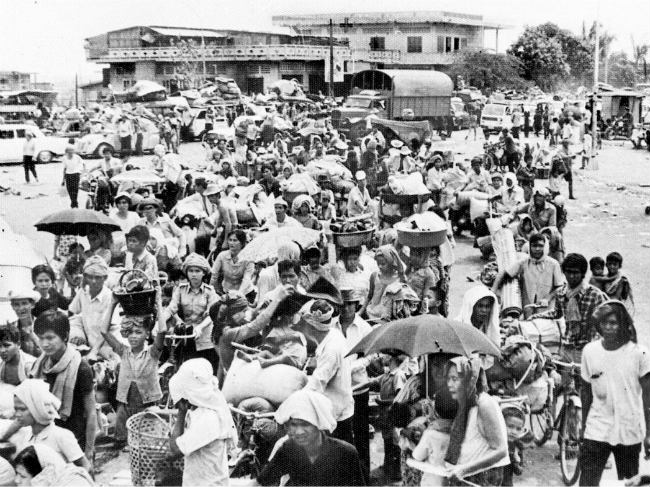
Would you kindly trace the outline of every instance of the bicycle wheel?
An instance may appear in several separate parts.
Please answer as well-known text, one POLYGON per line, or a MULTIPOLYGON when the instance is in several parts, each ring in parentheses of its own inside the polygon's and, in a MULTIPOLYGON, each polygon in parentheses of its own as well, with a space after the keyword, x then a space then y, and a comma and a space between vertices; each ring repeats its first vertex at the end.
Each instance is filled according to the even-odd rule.
POLYGON ((533 440, 533 441, 536 446, 542 446, 553 436, 553 416, 549 406, 545 406, 541 411, 535 412, 530 411, 529 418, 533 440))
POLYGON ((565 400, 564 408, 559 435, 560 457, 560 464, 563 481, 566 486, 570 486, 576 483, 580 474, 580 467, 579 462, 581 430, 582 426, 581 408, 576 406, 569 400, 565 400))

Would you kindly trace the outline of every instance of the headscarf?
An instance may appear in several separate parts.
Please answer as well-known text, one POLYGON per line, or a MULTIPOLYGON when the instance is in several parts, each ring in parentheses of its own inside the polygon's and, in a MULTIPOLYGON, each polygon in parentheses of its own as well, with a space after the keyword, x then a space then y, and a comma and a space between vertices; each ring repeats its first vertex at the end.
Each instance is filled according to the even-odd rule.
POLYGON ((394 246, 390 245, 383 245, 377 249, 375 253, 375 258, 380 257, 384 258, 396 271, 399 275, 403 275, 405 271, 405 266, 400 258, 398 253, 394 246))
POLYGON ((531 218, 528 214, 524 214, 520 216, 520 220, 517 226, 517 236, 527 241, 532 233, 536 231, 531 218), (531 230, 527 232, 523 230, 523 225, 527 220, 531 226, 531 230))
POLYGON ((51 424, 55 419, 59 418, 58 410, 62 402, 49 391, 49 386, 45 381, 38 379, 25 379, 14 391, 15 396, 26 405, 31 415, 38 424, 45 425, 51 424))
POLYGON ((451 427, 449 446, 445 457, 445 461, 453 465, 457 464, 465 436, 468 418, 471 408, 476 406, 479 393, 487 390, 487 380, 484 371, 482 367, 480 358, 476 357, 469 358, 460 356, 451 359, 445 373, 446 377, 451 368, 455 366, 461 378, 460 387, 457 398, 458 406, 458 411, 451 427))
POLYGON ((507 172, 504 176, 504 185, 507 189, 508 187, 507 182, 509 179, 512 183, 511 189, 512 188, 516 188, 517 186, 517 180, 515 174, 511 172, 507 172))
POLYGON ((611 314, 616 314, 620 326, 627 335, 628 341, 637 342, 637 335, 633 319, 626 307, 624 303, 618 300, 607 300, 597 307, 589 319, 591 326, 595 327, 598 332, 601 333, 601 329, 600 327, 604 319, 611 314))
POLYGON ((100 276, 104 277, 108 276, 109 269, 108 265, 104 259, 97 255, 93 255, 87 259, 84 265, 82 273, 95 276, 100 276))
POLYGON ((550 234, 549 249, 550 253, 559 252, 564 252, 564 244, 563 240, 562 235, 556 226, 549 226, 541 229, 539 233, 545 234, 550 234))
POLYGON ((185 361, 171 378, 169 382, 169 392, 174 403, 184 399, 194 406, 211 410, 216 412, 216 427, 219 432, 219 439, 227 439, 237 442, 237 432, 229 408, 223 395, 218 386, 218 380, 213 374, 212 364, 203 358, 196 358, 185 361))
POLYGON ((247 298, 238 291, 231 290, 222 296, 221 301, 221 306, 219 312, 219 320, 223 323, 230 323, 233 315, 247 309, 249 305, 247 298))
POLYGON ((331 319, 335 309, 324 300, 318 300, 328 305, 329 311, 324 313, 319 309, 312 311, 303 315, 303 319, 311 326, 318 331, 325 332, 329 330, 331 326, 331 319))
POLYGON ((313 425, 322 431, 326 431, 330 433, 335 430, 337 423, 333 413, 333 407, 331 401, 324 395, 313 390, 301 389, 291 394, 280 406, 275 414, 275 420, 280 424, 285 424, 291 419, 297 419, 305 421, 313 425))
POLYGON ((197 267, 203 270, 206 274, 210 272, 210 266, 206 258, 196 253, 192 253, 187 256, 182 265, 182 272, 186 274, 189 267, 197 267))
POLYGON ((496 297, 489 288, 482 284, 471 288, 464 293, 460 312, 455 320, 470 326, 474 326, 471 321, 476 303, 483 298, 488 297, 492 298, 493 302, 491 315, 486 329, 482 330, 491 341, 499 346, 500 342, 499 319, 499 311, 498 302, 496 297))
POLYGON ((292 205, 292 212, 295 214, 301 206, 305 203, 309 204, 310 211, 314 209, 315 204, 312 198, 309 195, 301 194, 294 198, 292 205))
POLYGON ((120 333, 124 336, 131 332, 135 326, 143 328, 149 331, 152 327, 153 321, 153 315, 144 315, 136 316, 132 315, 122 316, 122 320, 120 326, 120 333))

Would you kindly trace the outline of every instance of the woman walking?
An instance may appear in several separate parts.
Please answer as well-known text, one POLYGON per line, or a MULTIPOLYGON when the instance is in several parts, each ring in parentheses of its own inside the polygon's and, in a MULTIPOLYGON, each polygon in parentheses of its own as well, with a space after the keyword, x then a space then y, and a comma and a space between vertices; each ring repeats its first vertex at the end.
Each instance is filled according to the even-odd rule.
POLYGON ((75 152, 74 146, 68 145, 65 150, 65 153, 62 159, 63 165, 63 177, 62 186, 66 187, 71 203, 71 208, 78 208, 78 194, 81 175, 85 170, 85 166, 83 160, 75 152))

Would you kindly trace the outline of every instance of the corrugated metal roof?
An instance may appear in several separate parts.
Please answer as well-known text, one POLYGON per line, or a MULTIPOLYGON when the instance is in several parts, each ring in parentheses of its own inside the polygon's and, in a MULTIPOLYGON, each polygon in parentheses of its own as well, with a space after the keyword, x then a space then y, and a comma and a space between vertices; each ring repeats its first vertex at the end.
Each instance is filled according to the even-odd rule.
POLYGON ((395 97, 406 96, 450 96, 453 89, 453 83, 450 77, 444 73, 438 71, 424 70, 395 70, 386 69, 382 70, 370 70, 358 72, 355 76, 363 76, 363 74, 371 71, 383 73, 392 80, 393 93, 395 97))
POLYGON ((421 11, 373 12, 360 12, 294 15, 279 15, 271 17, 275 25, 296 26, 323 25, 329 24, 329 18, 336 24, 344 23, 357 24, 415 23, 443 23, 461 25, 468 25, 489 28, 508 28, 509 26, 496 22, 488 21, 481 15, 442 11, 425 10, 421 11))
POLYGON ((161 35, 177 37, 196 37, 219 38, 227 37, 227 35, 223 33, 208 29, 179 28, 175 27, 167 27, 149 26, 150 29, 161 35))

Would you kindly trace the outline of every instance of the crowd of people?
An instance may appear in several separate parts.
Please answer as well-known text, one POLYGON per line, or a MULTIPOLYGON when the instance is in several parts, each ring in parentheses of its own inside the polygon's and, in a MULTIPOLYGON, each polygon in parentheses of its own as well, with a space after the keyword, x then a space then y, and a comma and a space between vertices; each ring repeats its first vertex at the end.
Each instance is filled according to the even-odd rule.
MULTIPOLYGON (((522 319, 543 318, 566 322, 564 358, 581 365, 584 436, 581 451, 581 485, 598 485, 610 453, 614 454, 619 479, 637 476, 640 448, 650 449, 650 365, 647 349, 636 341, 632 290, 619 253, 589 259, 566 247, 562 231, 567 222, 561 187, 546 188, 531 164, 544 150, 519 147, 516 131, 503 131, 504 165, 486 167, 484 156, 474 157, 468 166, 436 150, 435 140, 388 140, 374 127, 358 140, 349 140, 327 122, 321 134, 299 132, 310 111, 282 106, 259 127, 236 131, 235 141, 208 139, 202 161, 184 161, 172 145, 156 147, 152 160, 116 159, 107 149, 100 167, 108 182, 94 209, 106 212, 121 229, 115 233, 98 226, 87 235, 87 243, 73 235, 57 235, 52 262, 32 269, 32 282, 12 283, 11 304, 16 316, 0 328, 0 382, 11 385, 14 415, 1 436, 16 445, 16 456, 0 464, 0 476, 19 485, 92 485, 100 401, 113 403, 116 413, 113 441, 116 449, 135 447, 127 442, 127 421, 136 414, 166 402, 178 411, 169 441, 169 456, 183 456, 185 468, 165 481, 176 485, 227 485, 233 448, 241 442, 231 408, 222 392, 234 367, 257 362, 260 371, 306 372, 306 380, 278 405, 266 402, 283 433, 253 480, 261 485, 305 485, 355 485, 401 481, 402 485, 511 485, 523 467, 522 434, 527 416, 521 406, 501 407, 494 390, 496 358, 438 353, 413 358, 391 348, 371 356, 348 354, 369 333, 388 322, 417 315, 450 318, 479 330, 499 348, 512 330, 502 323, 506 284, 518 284, 522 319), (464 237, 463 219, 469 219, 476 244, 490 261, 480 281, 464 293, 461 310, 450 309, 450 295, 460 285, 450 280, 456 240, 464 237), (133 270, 141 271, 156 290, 154 310, 146 315, 121 314, 114 276, 133 270), (394 225, 418 213, 446 229, 442 245, 404 246, 394 225), (246 250, 258 237, 286 228, 296 236, 308 230, 325 235, 304 248, 289 239, 258 259, 246 250), (511 266, 497 268, 489 236, 497 214, 520 252, 511 266), (375 237, 351 248, 332 244, 331 231, 351 221, 372 221, 375 237), (381 429, 384 457, 380 478, 371 473, 371 431, 381 429), (134 169, 156 172, 165 183, 152 185, 110 178, 134 169), (415 179, 426 191, 396 204, 384 197, 409 195, 408 181, 415 179), (285 117, 295 130, 280 132, 273 129, 274 117, 285 117), (169 381, 160 381, 160 365, 170 362, 174 373, 169 381), (117 377, 110 387, 96 364, 102 364, 117 377), (412 458, 433 468, 424 474, 409 463, 412 458)), ((63 159, 63 178, 74 209, 86 168, 71 146, 63 159)), ((565 178, 579 152, 568 138, 553 160, 563 162, 565 178)), ((541 131, 536 113, 532 131, 541 131)))

